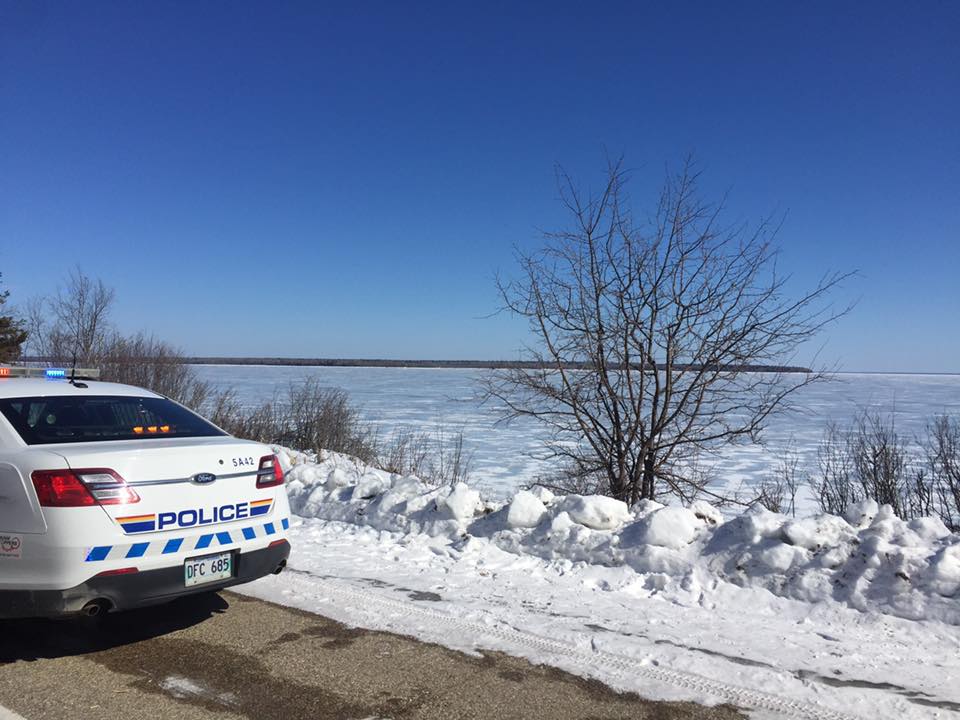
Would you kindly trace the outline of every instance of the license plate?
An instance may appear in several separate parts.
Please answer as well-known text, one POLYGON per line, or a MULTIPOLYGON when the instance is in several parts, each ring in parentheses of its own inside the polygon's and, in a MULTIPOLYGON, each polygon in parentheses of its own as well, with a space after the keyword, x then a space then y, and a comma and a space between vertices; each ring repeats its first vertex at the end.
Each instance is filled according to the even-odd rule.
POLYGON ((233 552, 224 552, 185 560, 184 566, 184 582, 187 587, 233 578, 233 552))

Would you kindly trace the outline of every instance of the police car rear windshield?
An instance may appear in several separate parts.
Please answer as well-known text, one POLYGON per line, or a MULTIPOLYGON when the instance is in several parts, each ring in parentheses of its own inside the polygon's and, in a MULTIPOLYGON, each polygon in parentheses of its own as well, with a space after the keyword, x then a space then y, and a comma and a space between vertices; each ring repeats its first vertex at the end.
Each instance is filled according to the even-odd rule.
POLYGON ((221 436, 226 434, 202 418, 171 401, 162 398, 102 396, 65 396, 57 397, 0 398, 0 411, 28 445, 126 440, 221 436))

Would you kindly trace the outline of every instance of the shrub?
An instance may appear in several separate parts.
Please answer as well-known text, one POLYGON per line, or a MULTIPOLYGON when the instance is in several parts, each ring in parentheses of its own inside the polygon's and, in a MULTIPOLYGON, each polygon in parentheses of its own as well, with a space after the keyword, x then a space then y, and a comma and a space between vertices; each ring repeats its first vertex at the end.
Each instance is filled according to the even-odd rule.
POLYGON ((468 482, 472 464, 472 454, 465 449, 463 431, 450 432, 441 423, 434 434, 403 428, 392 436, 388 441, 378 444, 379 452, 376 465, 384 470, 405 475, 414 475, 425 481, 436 485, 447 484, 454 485, 459 482, 468 482))
POLYGON ((796 497, 802 482, 802 475, 800 467, 800 457, 792 443, 781 456, 770 475, 762 481, 755 501, 770 511, 796 516, 796 497))
POLYGON ((144 387, 194 409, 203 408, 212 392, 209 384, 197 378, 192 368, 184 362, 184 357, 178 349, 167 343, 141 333, 130 337, 114 335, 105 344, 98 362, 103 380, 144 387))
POLYGON ((851 459, 848 451, 849 447, 845 434, 836 423, 830 422, 827 427, 817 451, 817 465, 818 471, 811 479, 812 489, 822 511, 836 515, 844 515, 847 509, 861 499, 854 482, 851 459))
POLYGON ((842 516, 853 503, 866 499, 889 505, 897 516, 906 519, 936 515, 953 531, 960 531, 960 420, 946 415, 937 416, 928 423, 925 436, 909 443, 897 432, 893 416, 887 417, 864 411, 859 414, 850 428, 842 430, 834 424, 829 425, 818 449, 818 471, 811 479, 812 489, 822 511, 842 516))
POLYGON ((229 390, 214 398, 208 409, 211 420, 232 435, 266 443, 276 443, 300 450, 317 452, 327 450, 351 455, 368 464, 374 464, 378 457, 378 445, 374 429, 362 422, 358 411, 350 403, 347 394, 340 389, 324 387, 315 379, 308 379, 302 383, 290 386, 284 399, 276 397, 257 406, 248 407, 239 402, 234 391, 229 390))
POLYGON ((394 473, 417 476, 426 481, 437 484, 463 482, 469 478, 471 456, 465 451, 463 432, 449 434, 441 424, 435 435, 404 428, 387 439, 382 438, 376 427, 363 421, 360 413, 343 390, 323 386, 315 378, 289 386, 285 397, 275 396, 270 400, 249 408, 242 404, 232 389, 212 397, 205 408, 207 415, 217 425, 233 435, 269 444, 279 444, 299 450, 317 452, 324 450, 350 455, 365 463, 394 473))
POLYGON ((925 447, 926 458, 931 478, 932 494, 931 501, 934 511, 953 532, 960 531, 960 418, 942 415, 937 417, 928 425, 925 447))
POLYGON ((891 506, 898 517, 908 517, 910 506, 909 496, 910 492, 909 464, 907 447, 897 432, 893 416, 885 418, 875 413, 861 412, 856 419, 855 426, 848 438, 848 447, 854 473, 862 496, 891 506))

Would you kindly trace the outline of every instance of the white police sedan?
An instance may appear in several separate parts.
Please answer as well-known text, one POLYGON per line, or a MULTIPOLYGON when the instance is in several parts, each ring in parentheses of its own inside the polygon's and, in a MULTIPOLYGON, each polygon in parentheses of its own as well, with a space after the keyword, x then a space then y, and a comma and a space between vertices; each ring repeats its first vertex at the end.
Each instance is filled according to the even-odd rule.
POLYGON ((0 617, 91 615, 167 601, 183 595, 228 587, 283 570, 290 550, 286 537, 289 524, 289 510, 280 463, 267 446, 234 438, 177 403, 141 388, 89 380, 97 371, 72 371, 0 367, 0 617))

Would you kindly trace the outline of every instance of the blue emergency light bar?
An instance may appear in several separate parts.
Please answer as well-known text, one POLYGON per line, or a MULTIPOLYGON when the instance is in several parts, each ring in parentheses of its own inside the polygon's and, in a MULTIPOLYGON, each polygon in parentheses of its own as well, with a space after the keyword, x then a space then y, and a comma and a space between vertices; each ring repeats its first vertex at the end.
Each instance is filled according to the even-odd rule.
POLYGON ((45 378, 53 380, 59 380, 73 377, 79 379, 100 379, 100 369, 82 368, 71 369, 59 368, 47 368, 0 366, 0 378, 45 378))

